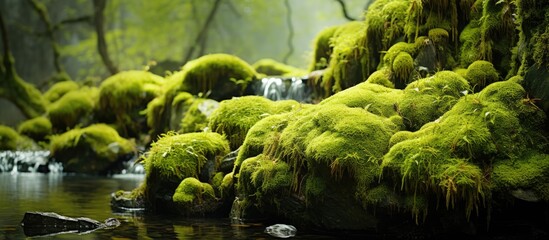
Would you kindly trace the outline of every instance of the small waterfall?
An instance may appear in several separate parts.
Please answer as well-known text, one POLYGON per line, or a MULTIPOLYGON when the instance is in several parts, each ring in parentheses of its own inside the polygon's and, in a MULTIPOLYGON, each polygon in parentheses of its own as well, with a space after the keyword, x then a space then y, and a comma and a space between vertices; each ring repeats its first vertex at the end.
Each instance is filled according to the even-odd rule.
POLYGON ((262 79, 254 88, 255 95, 260 95, 274 101, 292 99, 301 102, 311 102, 311 91, 302 78, 294 77, 267 77, 262 79))
POLYGON ((0 151, 0 172, 10 172, 13 174, 20 172, 51 172, 50 166, 48 164, 49 151, 0 151))

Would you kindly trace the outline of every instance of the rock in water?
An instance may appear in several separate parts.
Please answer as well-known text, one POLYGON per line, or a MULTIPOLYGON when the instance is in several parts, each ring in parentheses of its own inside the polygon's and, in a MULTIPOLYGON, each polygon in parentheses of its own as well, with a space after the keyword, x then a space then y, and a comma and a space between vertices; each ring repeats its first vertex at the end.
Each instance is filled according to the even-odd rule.
POLYGON ((282 238, 287 238, 295 236, 297 230, 294 226, 290 225, 282 224, 274 224, 276 225, 268 226, 265 230, 265 232, 270 235, 275 237, 282 238))
POLYGON ((23 228, 25 235, 29 237, 36 236, 48 236, 66 233, 80 233, 80 234, 92 232, 98 229, 109 228, 114 228, 120 225, 120 223, 117 219, 111 218, 107 219, 104 223, 88 218, 83 217, 77 218, 66 217, 52 212, 26 212, 20 226, 24 227, 23 228))

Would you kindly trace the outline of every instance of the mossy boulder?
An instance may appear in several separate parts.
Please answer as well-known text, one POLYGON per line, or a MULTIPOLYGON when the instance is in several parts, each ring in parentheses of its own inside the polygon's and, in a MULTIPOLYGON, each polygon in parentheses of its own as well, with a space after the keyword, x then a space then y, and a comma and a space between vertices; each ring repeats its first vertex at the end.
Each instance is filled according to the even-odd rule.
POLYGON ((277 61, 273 59, 261 59, 254 63, 252 66, 257 73, 264 74, 268 76, 279 76, 296 77, 300 77, 304 76, 308 74, 307 70, 297 68, 277 61))
POLYGON ((189 216, 203 216, 209 213, 213 213, 217 208, 219 204, 217 199, 213 188, 210 184, 201 182, 197 179, 192 177, 188 177, 183 180, 176 189, 174 194, 172 198, 179 211, 182 215, 189 216))
POLYGON ((51 138, 50 150, 52 159, 63 164, 63 171, 70 172, 96 174, 101 174, 114 173, 122 169, 122 161, 127 160, 135 154, 136 148, 135 143, 121 137, 115 129, 104 124, 96 124, 83 128, 74 129, 59 135, 53 135, 51 138))
POLYGON ((337 30, 341 25, 337 25, 339 26, 334 26, 328 27, 324 29, 318 33, 313 41, 313 59, 309 68, 309 71, 312 71, 324 69, 328 66, 333 48, 332 42, 332 38, 337 30))
POLYGON ((99 88, 98 115, 104 122, 115 123, 123 136, 130 137, 137 137, 142 132, 146 131, 146 116, 140 112, 145 109, 148 103, 153 99, 161 94, 164 82, 164 78, 145 71, 124 71, 105 79, 101 84, 99 88))
POLYGON ((391 82, 390 77, 390 69, 388 68, 383 68, 379 70, 372 73, 365 82, 369 83, 376 84, 387 87, 388 88, 395 88, 394 84, 391 82))
POLYGON ((204 131, 208 127, 209 119, 211 115, 219 106, 219 102, 211 99, 198 98, 193 101, 186 112, 181 120, 180 132, 186 133, 191 132, 197 132, 204 131))
POLYGON ((51 103, 56 101, 60 98, 65 94, 71 91, 77 90, 81 87, 76 82, 72 81, 62 81, 56 83, 49 88, 44 94, 44 98, 51 103))
POLYGON ((65 94, 56 101, 47 106, 47 114, 52 124, 53 130, 55 132, 62 132, 81 124, 85 126, 92 122, 94 118, 93 114, 95 110, 96 102, 98 97, 99 91, 97 88, 84 87, 77 90, 71 91, 65 94))
POLYGON ((12 128, 8 126, 2 125, 0 125, 0 150, 16 150, 17 148, 17 143, 19 136, 19 134, 12 128))
POLYGON ((470 91, 470 87, 467 81, 462 77, 456 73, 449 71, 441 71, 430 77, 420 79, 410 83, 404 90, 404 95, 402 99, 398 104, 400 112, 408 129, 413 131, 417 130, 425 124, 436 119, 441 116, 453 106, 459 99, 470 91))
POLYGON ((238 57, 226 54, 209 54, 187 63, 183 66, 181 70, 168 78, 170 85, 170 89, 167 94, 174 96, 178 92, 188 92, 194 95, 201 95, 219 101, 231 98, 235 96, 242 96, 247 87, 252 81, 256 79, 256 72, 250 65, 238 57))
MULTIPOLYGON (((523 88, 515 82, 506 81, 491 84, 478 94, 464 96, 448 111, 441 116, 437 121, 426 124, 416 132, 403 134, 398 139, 392 140, 392 146, 389 151, 383 158, 382 166, 388 181, 395 181, 406 194, 424 194, 443 199, 448 209, 459 209, 469 216, 472 210, 483 207, 483 202, 491 195, 490 188, 494 182, 484 176, 492 172, 491 163, 498 166, 500 161, 514 161, 511 159, 521 159, 524 154, 531 151, 542 151, 547 145, 547 133, 542 130, 546 115, 536 107, 523 103, 526 94, 523 88)), ((430 200, 428 204, 438 205, 436 201, 430 200)))
POLYGON ((235 149, 242 145, 248 131, 255 123, 261 119, 270 115, 297 110, 301 104, 295 100, 272 101, 263 97, 257 96, 243 96, 245 97, 234 98, 230 100, 222 101, 218 109, 214 111, 210 117, 209 127, 212 131, 217 132, 226 136, 230 143, 231 149, 235 149))
POLYGON ((472 63, 468 66, 467 71, 465 77, 469 82, 470 85, 474 87, 474 89, 478 91, 482 89, 488 85, 492 83, 500 80, 499 74, 492 63, 487 61, 479 60, 472 63))
POLYGON ((49 119, 45 117, 38 117, 22 122, 18 127, 18 132, 21 134, 29 137, 36 141, 42 141, 46 140, 46 137, 52 134, 52 125, 49 119))
POLYGON ((147 156, 143 160, 145 165, 146 173, 144 193, 148 200, 147 204, 154 208, 166 208, 158 205, 162 205, 162 199, 166 196, 172 196, 177 188, 184 179, 191 177, 198 179, 203 182, 208 182, 215 172, 221 158, 229 152, 229 148, 228 143, 223 136, 216 133, 208 132, 202 132, 198 133, 191 133, 181 134, 169 133, 164 135, 152 144, 147 156))

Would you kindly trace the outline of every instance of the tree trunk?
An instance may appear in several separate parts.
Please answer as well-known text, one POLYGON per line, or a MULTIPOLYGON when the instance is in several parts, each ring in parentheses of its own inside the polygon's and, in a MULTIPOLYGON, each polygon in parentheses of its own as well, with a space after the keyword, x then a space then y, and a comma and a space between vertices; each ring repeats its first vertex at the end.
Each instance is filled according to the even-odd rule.
POLYGON ((286 64, 288 64, 288 60, 289 58, 293 53, 294 52, 293 41, 294 30, 292 20, 292 11, 291 6, 289 0, 285 0, 285 3, 284 1, 287 11, 287 21, 289 33, 288 38, 288 45, 289 49, 288 53, 284 56, 283 62, 286 64))
POLYGON ((106 6, 106 0, 93 0, 94 10, 94 19, 97 36, 97 44, 99 53, 103 62, 107 68, 109 72, 113 75, 119 71, 115 65, 114 65, 109 56, 108 51, 107 45, 105 37, 104 26, 104 10, 106 6))
MULTIPOLYGON (((205 46, 207 31, 209 27, 209 26, 213 20, 216 13, 221 2, 221 0, 216 0, 208 16, 204 25, 197 36, 197 37, 194 44, 190 47, 184 59, 184 63, 188 62, 192 58, 193 54, 198 46, 203 45, 203 49, 205 46)), ((204 52, 204 49, 203 50, 200 52, 204 52)))

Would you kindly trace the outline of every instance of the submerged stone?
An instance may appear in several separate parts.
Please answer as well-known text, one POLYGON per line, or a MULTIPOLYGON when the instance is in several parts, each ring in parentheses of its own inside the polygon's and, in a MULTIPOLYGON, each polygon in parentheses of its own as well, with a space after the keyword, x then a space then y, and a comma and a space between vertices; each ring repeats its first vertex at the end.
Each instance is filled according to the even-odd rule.
POLYGON ((113 218, 106 219, 104 223, 88 218, 83 217, 75 218, 63 216, 52 212, 26 212, 22 221, 21 225, 23 228, 25 235, 29 237, 44 236, 50 236, 65 233, 74 233, 85 234, 99 229, 119 227, 120 223, 117 219, 113 218))

